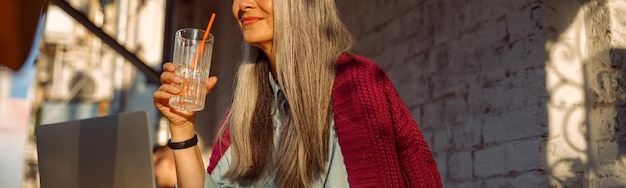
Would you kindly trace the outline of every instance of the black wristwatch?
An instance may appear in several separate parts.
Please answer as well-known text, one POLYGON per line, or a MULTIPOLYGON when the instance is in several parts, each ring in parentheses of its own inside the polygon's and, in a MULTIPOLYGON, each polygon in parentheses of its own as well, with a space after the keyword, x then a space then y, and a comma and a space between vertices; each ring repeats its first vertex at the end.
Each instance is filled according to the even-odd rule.
POLYGON ((182 142, 172 142, 171 139, 169 139, 167 144, 169 148, 173 149, 173 150, 189 148, 190 147, 197 145, 198 140, 197 138, 197 134, 193 134, 195 135, 190 139, 182 142))

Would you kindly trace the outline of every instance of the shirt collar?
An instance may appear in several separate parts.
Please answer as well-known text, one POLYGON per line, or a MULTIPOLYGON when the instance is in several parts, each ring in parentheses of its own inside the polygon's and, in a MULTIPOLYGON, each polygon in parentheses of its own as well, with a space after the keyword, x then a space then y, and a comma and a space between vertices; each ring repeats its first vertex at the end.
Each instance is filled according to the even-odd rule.
POLYGON ((273 92, 273 96, 276 97, 278 92, 282 89, 280 87, 275 80, 274 76, 273 76, 270 71, 268 78, 269 77, 270 84, 273 92))

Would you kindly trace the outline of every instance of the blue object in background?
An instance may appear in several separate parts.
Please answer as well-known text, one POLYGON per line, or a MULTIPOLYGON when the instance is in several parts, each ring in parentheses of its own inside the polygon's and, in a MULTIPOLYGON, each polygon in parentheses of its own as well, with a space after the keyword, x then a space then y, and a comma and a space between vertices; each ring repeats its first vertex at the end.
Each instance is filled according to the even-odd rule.
POLYGON ((40 40, 42 39, 45 23, 46 15, 44 14, 40 19, 37 26, 37 30, 34 37, 33 43, 28 57, 20 70, 12 74, 11 95, 12 98, 19 98, 26 99, 28 96, 29 90, 34 82, 36 74, 36 69, 35 62, 40 53, 39 48, 40 40))

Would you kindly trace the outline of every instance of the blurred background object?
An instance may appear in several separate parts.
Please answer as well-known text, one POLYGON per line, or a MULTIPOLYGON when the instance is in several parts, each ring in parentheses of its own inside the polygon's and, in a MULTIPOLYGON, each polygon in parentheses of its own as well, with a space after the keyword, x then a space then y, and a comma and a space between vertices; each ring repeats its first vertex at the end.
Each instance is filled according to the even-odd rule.
MULTIPOLYGON (((241 42, 238 27, 230 12, 230 3, 221 3, 210 1, 142 0, 50 0, 50 4, 44 6, 43 10, 47 10, 46 19, 40 19, 39 33, 44 35, 28 38, 38 44, 33 44, 32 63, 20 65, 25 68, 8 68, 0 69, 0 94, 10 96, 17 91, 13 82, 20 80, 22 87, 19 91, 27 99, 24 105, 28 107, 23 116, 16 116, 4 111, 21 109, 0 106, 0 117, 10 116, 25 123, 20 130, 24 133, 22 145, 14 146, 20 149, 10 153, 19 154, 11 164, 23 167, 24 172, 0 171, 0 177, 24 177, 22 187, 39 187, 35 141, 32 131, 34 126, 132 111, 147 111, 151 118, 153 145, 158 148, 164 145, 168 137, 167 121, 160 118, 152 103, 152 94, 160 82, 158 77, 163 63, 171 61, 174 33, 177 29, 186 27, 205 28, 212 12, 219 14, 212 33, 219 38, 216 42, 213 58, 212 74, 224 79, 209 97, 205 111, 200 112, 197 126, 203 152, 208 160, 215 130, 225 110, 229 98, 227 92, 231 86, 241 42), (27 74, 17 74, 28 68, 27 74), (14 176, 3 176, 12 173, 14 176), (201 10, 197 7, 206 7, 201 10)), ((12 16, 8 20, 18 23, 20 16, 12 16)), ((0 134, 14 134, 6 129, 0 129, 0 134)), ((0 166, 3 169, 11 169, 6 166, 0 166)), ((8 150, 0 147, 3 152, 8 150)), ((3 187, 17 187, 12 185, 3 187)))
POLYGON ((35 36, 40 19, 45 13, 48 1, 49 0, 5 0, 0 2, 0 24, 3 28, 0 32, 0 49, 3 49, 0 53, 0 65, 5 66, 14 71, 19 70, 25 62, 31 51, 34 42, 36 41, 35 36))
POLYGON ((157 188, 172 188, 176 187, 177 180, 176 173, 174 157, 173 152, 169 147, 165 146, 158 146, 153 149, 153 155, 154 171, 156 182, 157 188))
POLYGON ((27 154, 27 143, 31 129, 32 108, 32 87, 36 70, 34 63, 38 53, 38 45, 43 29, 48 0, 6 0, 0 2, 0 36, 0 72, 0 150, 2 154, 0 158, 0 187, 20 187, 23 183, 23 174, 32 172, 29 168, 25 170, 25 159, 33 156, 27 154))

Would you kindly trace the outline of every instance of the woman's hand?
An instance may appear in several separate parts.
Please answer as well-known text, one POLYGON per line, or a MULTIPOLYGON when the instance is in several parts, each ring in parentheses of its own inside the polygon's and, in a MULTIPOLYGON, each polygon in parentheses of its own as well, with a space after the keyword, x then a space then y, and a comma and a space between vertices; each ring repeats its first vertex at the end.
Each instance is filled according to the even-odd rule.
MULTIPOLYGON (((162 84, 158 89, 158 90, 154 92, 153 99, 155 107, 170 121, 170 129, 174 129, 177 127, 181 127, 185 125, 189 125, 194 123, 195 117, 195 112, 192 112, 174 109, 169 104, 169 100, 172 96, 176 95, 180 92, 179 88, 172 85, 173 84, 181 84, 184 80, 174 74, 176 67, 173 63, 169 62, 163 65, 163 70, 164 70, 160 77, 162 84)), ((208 78, 207 83, 207 94, 213 89, 217 81, 217 77, 212 77, 208 78)))
MULTIPOLYGON (((173 63, 167 62, 163 67, 163 72, 161 78, 162 85, 154 93, 153 97, 155 107, 169 120, 170 138, 170 142, 182 142, 188 140, 194 136, 195 132, 194 128, 195 112, 176 110, 169 105, 169 99, 173 96, 178 95, 180 89, 171 84, 180 84, 185 81, 174 74, 176 67, 173 63)), ((177 181, 179 187, 203 187, 205 176, 205 171, 198 145, 189 148, 173 150, 177 181)), ((207 81, 207 95, 213 88, 217 81, 217 77, 210 77, 207 81)))

